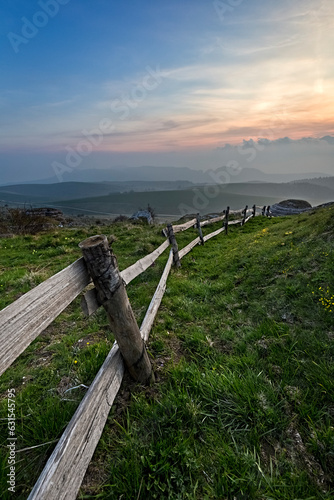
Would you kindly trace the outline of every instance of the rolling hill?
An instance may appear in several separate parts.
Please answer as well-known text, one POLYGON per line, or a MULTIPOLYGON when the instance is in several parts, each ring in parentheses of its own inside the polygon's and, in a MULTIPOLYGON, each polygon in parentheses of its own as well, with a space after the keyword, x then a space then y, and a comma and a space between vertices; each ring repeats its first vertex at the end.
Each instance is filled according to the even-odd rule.
POLYGON ((164 214, 177 215, 198 212, 202 213, 219 212, 228 206, 236 210, 246 203, 250 205, 266 205, 276 203, 286 198, 303 199, 309 201, 312 205, 316 205, 334 200, 334 177, 328 177, 303 180, 285 183, 263 182, 246 182, 223 184, 207 184, 195 185, 187 181, 148 181, 104 182, 97 183, 85 182, 67 182, 51 184, 29 184, 6 186, 0 187, 0 202, 12 205, 18 204, 40 206, 45 204, 59 208, 65 213, 74 214, 89 212, 99 214, 119 214, 130 215, 140 207, 145 207, 149 203, 158 214, 164 214))

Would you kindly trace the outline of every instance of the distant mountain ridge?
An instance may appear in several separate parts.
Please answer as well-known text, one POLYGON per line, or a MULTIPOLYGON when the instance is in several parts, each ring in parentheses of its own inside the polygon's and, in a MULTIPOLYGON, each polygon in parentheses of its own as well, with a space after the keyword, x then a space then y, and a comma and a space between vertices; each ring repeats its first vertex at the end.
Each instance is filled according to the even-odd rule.
MULTIPOLYGON (((75 169, 70 172, 65 172, 61 180, 63 182, 132 182, 137 181, 148 182, 185 181, 196 184, 212 184, 217 183, 218 178, 222 182, 237 183, 244 182, 289 182, 317 177, 330 177, 331 174, 315 172, 292 173, 286 174, 268 174, 256 168, 247 167, 237 171, 225 166, 209 170, 196 170, 186 167, 176 167, 168 166, 164 167, 146 166, 139 167, 115 167, 108 169, 75 169)), ((61 181, 55 176, 48 179, 38 180, 33 183, 29 182, 29 184, 47 184, 58 183, 61 181)))
POLYGON ((291 184, 309 183, 310 184, 319 186, 323 186, 327 188, 334 189, 334 176, 330 176, 332 177, 321 177, 311 178, 299 180, 291 181, 291 184))

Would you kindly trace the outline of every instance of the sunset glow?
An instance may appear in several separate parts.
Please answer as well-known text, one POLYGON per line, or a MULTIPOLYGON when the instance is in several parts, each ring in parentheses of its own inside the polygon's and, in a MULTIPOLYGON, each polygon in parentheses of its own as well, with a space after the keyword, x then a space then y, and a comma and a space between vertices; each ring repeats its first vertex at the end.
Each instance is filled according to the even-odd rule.
POLYGON ((320 5, 310 1, 280 2, 241 1, 222 18, 214 3, 201 1, 179 3, 175 2, 134 2, 130 5, 72 0, 59 7, 59 12, 24 43, 18 39, 27 30, 22 19, 33 20, 40 8, 38 3, 20 1, 2 8, 3 64, 5 70, 1 76, 1 150, 5 156, 4 172, 9 159, 13 168, 16 153, 27 155, 41 165, 42 157, 45 171, 35 175, 50 176, 50 165, 54 159, 85 139, 89 131, 97 131, 102 120, 108 120, 112 124, 93 148, 93 155, 88 158, 83 168, 92 166, 94 153, 108 153, 110 166, 120 163, 122 155, 135 167, 152 159, 159 165, 166 164, 168 154, 173 153, 176 163, 185 164, 185 158, 193 152, 208 153, 208 165, 215 168, 214 151, 225 146, 242 144, 244 140, 265 138, 271 141, 286 137, 296 140, 305 137, 319 138, 334 134, 334 72, 332 62, 334 3, 330 0, 323 0, 320 5))

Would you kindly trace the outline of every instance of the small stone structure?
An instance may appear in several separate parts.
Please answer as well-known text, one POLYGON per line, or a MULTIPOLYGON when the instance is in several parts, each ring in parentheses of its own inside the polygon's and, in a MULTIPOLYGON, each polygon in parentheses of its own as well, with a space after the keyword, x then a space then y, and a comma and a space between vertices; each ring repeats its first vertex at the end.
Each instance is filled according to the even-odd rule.
POLYGON ((271 206, 270 209, 270 215, 276 216, 295 215, 311 210, 313 208, 309 202, 302 200, 298 200, 288 199, 290 200, 285 200, 271 206))
POLYGON ((57 220, 62 221, 64 220, 64 216, 63 212, 55 208, 47 207, 42 207, 40 208, 35 208, 25 209, 25 214, 29 216, 40 217, 45 217, 52 218, 57 220))
POLYGON ((139 221, 143 219, 147 221, 148 224, 153 224, 153 220, 152 215, 148 210, 140 210, 136 212, 128 219, 132 220, 136 220, 139 221))

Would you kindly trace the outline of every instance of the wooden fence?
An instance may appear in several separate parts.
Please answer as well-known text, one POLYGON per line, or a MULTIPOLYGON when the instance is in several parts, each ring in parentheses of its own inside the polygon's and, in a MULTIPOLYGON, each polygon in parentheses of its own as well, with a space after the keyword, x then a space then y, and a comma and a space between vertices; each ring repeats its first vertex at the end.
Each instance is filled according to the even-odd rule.
POLYGON ((254 205, 250 214, 247 206, 241 211, 242 219, 229 221, 230 214, 241 212, 227 209, 224 215, 203 221, 198 216, 184 224, 168 226, 163 232, 166 239, 157 249, 121 272, 118 271, 116 259, 108 248, 107 240, 103 235, 89 238, 80 244, 84 256, 15 301, 0 312, 0 376, 31 343, 93 280, 96 287, 82 295, 81 304, 84 314, 88 316, 92 314, 103 304, 111 324, 116 341, 59 441, 29 496, 29 500, 70 500, 76 498, 85 474, 101 435, 110 410, 116 395, 120 387, 126 365, 134 378, 142 382, 150 381, 152 375, 145 345, 166 288, 167 279, 173 263, 178 267, 182 258, 198 244, 204 244, 210 239, 227 230, 230 225, 243 224, 256 215, 256 208, 262 209, 262 215, 269 215, 269 210, 254 205), (128 284, 155 262, 170 245, 171 247, 165 268, 140 328, 137 325, 125 289, 128 284), (199 236, 179 251, 175 235, 192 227, 197 227, 199 236), (202 227, 219 222, 223 222, 222 227, 203 237, 202 227))

